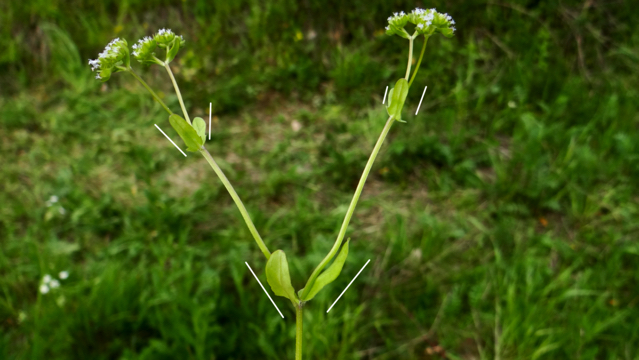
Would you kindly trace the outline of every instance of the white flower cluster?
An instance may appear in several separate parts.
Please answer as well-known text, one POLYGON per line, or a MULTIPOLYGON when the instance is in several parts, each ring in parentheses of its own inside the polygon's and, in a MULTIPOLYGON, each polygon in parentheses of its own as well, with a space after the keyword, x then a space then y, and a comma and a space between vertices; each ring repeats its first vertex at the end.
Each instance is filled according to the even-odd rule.
POLYGON ((124 61, 128 66, 128 46, 126 40, 117 38, 112 40, 99 55, 97 59, 89 59, 89 64, 92 68, 92 71, 98 70, 100 72, 96 75, 96 79, 103 79, 105 82, 109 78, 114 67, 124 61))
MULTIPOLYGON (((52 195, 45 203, 47 207, 50 207, 55 205, 59 200, 58 196, 54 195, 52 195)), ((61 205, 57 205, 58 212, 62 215, 63 215, 67 212, 66 211, 61 205)))
POLYGON ((398 35, 408 39, 409 36, 404 27, 408 22, 415 24, 416 33, 429 36, 436 32, 439 32, 446 36, 452 36, 455 30, 454 21, 450 15, 437 12, 436 9, 426 9, 416 8, 409 15, 403 12, 395 13, 388 19, 387 34, 392 35, 398 35))
MULTIPOLYGON (((46 294, 52 289, 59 288, 60 284, 59 280, 55 279, 50 275, 46 274, 43 278, 40 285, 39 290, 42 294, 46 294)), ((68 271, 61 271, 58 275, 59 279, 63 280, 67 279, 69 275, 68 271)))
POLYGON ((151 37, 147 36, 137 41, 139 42, 131 47, 136 51, 131 52, 133 56, 137 57, 141 55, 141 50, 146 46, 150 46, 153 40, 151 37))

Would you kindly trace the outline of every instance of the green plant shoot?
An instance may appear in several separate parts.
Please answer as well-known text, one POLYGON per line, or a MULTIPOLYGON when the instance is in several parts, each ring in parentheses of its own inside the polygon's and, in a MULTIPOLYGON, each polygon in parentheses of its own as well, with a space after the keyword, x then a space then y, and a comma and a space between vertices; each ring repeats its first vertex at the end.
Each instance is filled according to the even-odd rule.
POLYGON ((152 37, 147 36, 133 45, 130 53, 126 39, 116 39, 109 43, 97 59, 88 61, 93 71, 98 71, 96 78, 103 82, 108 81, 113 73, 124 72, 131 74, 148 90, 151 95, 169 114, 169 123, 184 142, 188 151, 201 153, 218 176, 235 202, 252 236, 267 260, 265 271, 268 283, 275 295, 289 299, 296 310, 296 336, 295 359, 302 360, 303 306, 338 277, 346 263, 350 248, 350 238, 342 245, 349 223, 377 155, 394 121, 402 121, 402 111, 409 91, 421 64, 429 37, 437 33, 449 37, 453 36, 455 30, 452 18, 433 9, 426 10, 417 8, 409 14, 401 12, 388 17, 387 35, 396 35, 409 40, 409 50, 407 67, 405 76, 398 79, 389 93, 389 100, 386 110, 389 117, 370 155, 332 248, 311 274, 303 288, 296 292, 291 280, 287 258, 283 250, 270 252, 259 234, 239 196, 217 163, 204 146, 205 142, 206 124, 202 118, 196 117, 191 121, 176 80, 169 65, 185 45, 183 37, 175 34, 170 30, 162 29, 152 37), (144 65, 159 65, 165 69, 175 90, 184 117, 174 114, 141 77, 134 72, 130 63, 131 56, 144 65), (411 72, 414 40, 420 36, 424 37, 423 46, 411 78, 411 72), (405 28, 412 23, 412 34, 405 28), (326 268, 333 259, 332 265, 326 268))

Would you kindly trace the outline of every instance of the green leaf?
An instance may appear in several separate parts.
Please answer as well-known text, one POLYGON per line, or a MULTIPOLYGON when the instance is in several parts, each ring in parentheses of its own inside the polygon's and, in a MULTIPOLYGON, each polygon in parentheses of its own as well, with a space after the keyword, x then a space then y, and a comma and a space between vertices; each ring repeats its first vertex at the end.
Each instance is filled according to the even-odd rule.
POLYGON ((194 128, 183 119, 183 118, 176 114, 169 115, 169 120, 173 128, 176 130, 187 146, 187 150, 192 152, 196 152, 200 149, 204 142, 202 138, 198 134, 194 128))
POLYGON ((180 39, 176 37, 173 41, 173 44, 167 54, 167 62, 171 62, 174 59, 178 52, 180 47, 180 39))
POLYGON ((196 117, 193 121, 193 127, 201 138, 203 143, 206 141, 206 135, 205 137, 206 131, 206 125, 205 121, 201 118, 200 117, 196 117))
POLYGON ((272 253, 266 265, 266 272, 267 280, 273 291, 276 295, 289 298, 295 305, 299 301, 297 297, 294 289, 291 283, 288 264, 285 253, 281 250, 278 250, 272 253))
MULTIPOLYGON (((343 246, 340 252, 331 265, 322 273, 318 276, 306 298, 301 299, 304 301, 308 301, 312 299, 315 295, 327 285, 335 280, 340 274, 346 259, 348 255, 350 238, 343 246)), ((298 294, 302 295, 303 288, 298 294)))
POLYGON ((401 112, 403 108, 405 100, 407 96, 409 87, 407 82, 405 78, 400 78, 396 83, 394 87, 389 94, 389 103, 387 107, 387 111, 390 116, 397 120, 401 120, 401 112))

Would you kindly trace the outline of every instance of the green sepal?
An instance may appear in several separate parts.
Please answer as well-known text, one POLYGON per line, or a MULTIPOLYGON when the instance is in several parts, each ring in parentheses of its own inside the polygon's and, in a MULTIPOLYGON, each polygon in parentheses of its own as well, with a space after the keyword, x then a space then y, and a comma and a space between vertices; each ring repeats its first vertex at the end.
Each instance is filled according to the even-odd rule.
POLYGON ((300 302, 291 283, 288 262, 285 253, 281 250, 277 250, 271 254, 266 265, 266 276, 269 284, 275 295, 285 297, 292 301, 294 305, 300 302))
POLYGON ((454 30, 448 27, 446 28, 438 29, 439 32, 443 35, 448 38, 450 38, 454 36, 454 30))
POLYGON ((196 130, 181 117, 176 114, 171 114, 169 118, 170 123, 183 140, 187 146, 187 150, 193 152, 197 152, 202 146, 204 142, 202 138, 198 134, 196 130))
POLYGON ((390 90, 389 97, 389 102, 387 108, 388 114, 396 120, 401 120, 401 112, 403 108, 405 100, 407 96, 409 87, 407 80, 404 78, 400 78, 396 83, 394 88, 390 90))
POLYGON ((99 74, 100 78, 98 79, 102 82, 105 82, 109 80, 111 76, 112 72, 112 69, 110 68, 107 68, 100 70, 99 74))
POLYGON ((206 140, 206 125, 205 121, 201 118, 197 117, 193 119, 193 127, 202 140, 203 144, 206 140))
MULTIPOLYGON (((335 280, 340 274, 344 264, 348 255, 350 238, 349 238, 342 248, 340 252, 331 265, 323 272, 319 275, 312 286, 310 291, 305 298, 300 299, 303 301, 309 301, 320 291, 327 285, 335 280)), ((297 293, 301 297, 304 289, 302 289, 297 293)))
POLYGON ((167 63, 170 62, 174 59, 178 52, 180 48, 181 42, 179 38, 175 37, 173 41, 173 44, 167 54, 167 60, 166 58, 167 63))

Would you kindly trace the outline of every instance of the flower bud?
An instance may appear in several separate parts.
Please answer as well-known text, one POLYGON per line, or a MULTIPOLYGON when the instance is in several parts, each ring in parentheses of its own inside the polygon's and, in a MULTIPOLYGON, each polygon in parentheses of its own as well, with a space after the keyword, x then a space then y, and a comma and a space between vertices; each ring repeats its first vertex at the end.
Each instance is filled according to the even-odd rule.
POLYGON ((98 59, 93 60, 89 60, 89 64, 92 68, 92 71, 98 70, 98 73, 95 78, 105 83, 110 77, 113 72, 122 71, 122 67, 128 68, 130 64, 130 60, 127 40, 116 38, 108 44, 103 52, 99 54, 98 59))

